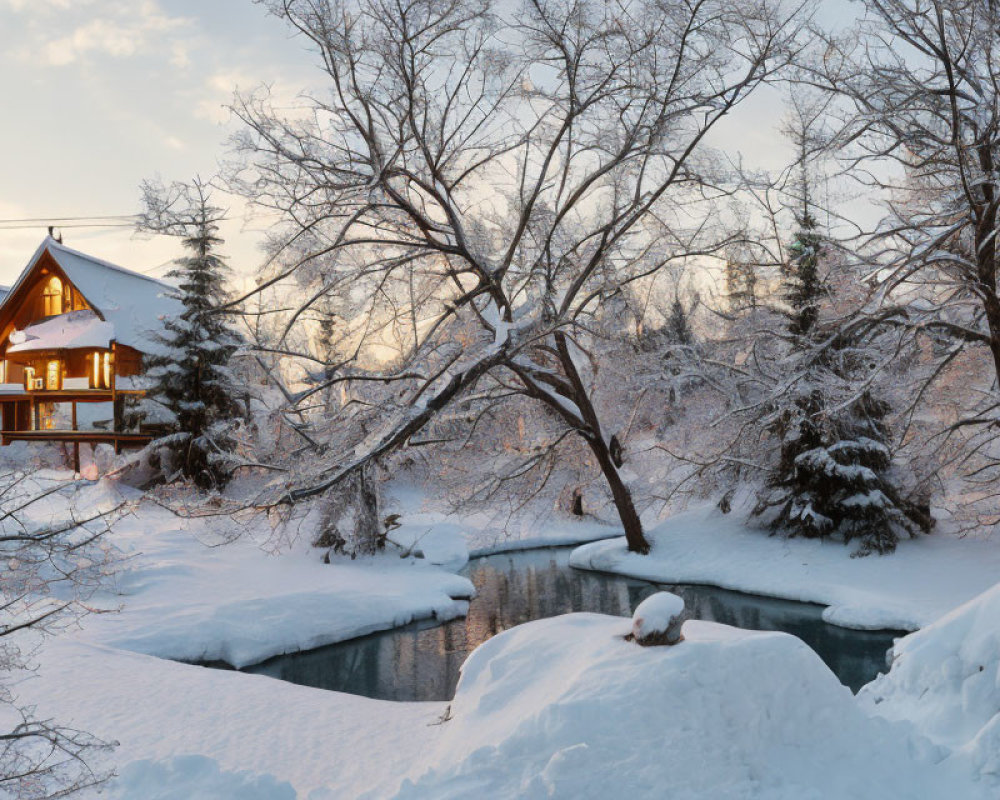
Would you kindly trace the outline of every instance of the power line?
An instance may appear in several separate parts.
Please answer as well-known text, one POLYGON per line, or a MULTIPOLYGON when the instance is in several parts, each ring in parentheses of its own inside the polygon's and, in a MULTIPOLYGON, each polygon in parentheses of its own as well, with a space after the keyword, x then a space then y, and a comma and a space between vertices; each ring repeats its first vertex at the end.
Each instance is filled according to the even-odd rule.
POLYGON ((134 214, 128 215, 92 215, 60 217, 43 217, 8 219, 0 219, 0 223, 67 222, 97 220, 135 220, 140 215, 134 214))
MULTIPOLYGON (((131 228, 135 227, 135 223, 119 222, 109 223, 79 223, 61 224, 53 226, 60 229, 81 228, 109 228, 124 227, 131 228)), ((45 226, 47 222, 41 222, 33 224, 28 224, 6 225, 0 220, 0 231, 8 231, 34 229, 45 226)))

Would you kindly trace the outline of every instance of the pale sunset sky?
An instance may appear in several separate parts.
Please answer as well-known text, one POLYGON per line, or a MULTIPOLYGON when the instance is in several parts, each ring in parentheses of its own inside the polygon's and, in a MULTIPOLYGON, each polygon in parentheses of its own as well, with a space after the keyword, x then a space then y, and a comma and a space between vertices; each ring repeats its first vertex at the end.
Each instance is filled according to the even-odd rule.
MULTIPOLYGON (((59 224, 56 218, 131 215, 139 211, 140 181, 159 175, 166 181, 212 176, 227 153, 226 141, 233 129, 226 107, 237 87, 246 90, 266 81, 277 95, 290 98, 320 81, 314 58, 280 21, 249 0, 0 0, 0 97, 4 98, 0 133, 0 285, 13 282, 46 233, 47 221, 59 224)), ((137 236, 130 227, 74 227, 67 220, 61 232, 67 245, 133 269, 160 277, 180 253, 179 241, 170 238, 137 236)), ((723 138, 758 162, 780 164, 785 146, 775 132, 783 111, 781 94, 772 90, 752 99, 723 138)), ((231 210, 232 220, 224 227, 225 252, 237 273, 251 274, 261 261, 257 248, 263 223, 247 219, 242 203, 220 195, 217 199, 231 210)))
MULTIPOLYGON (((300 42, 291 39, 282 23, 248 0, 0 0, 0 97, 4 98, 0 127, 0 229, 0 285, 13 282, 46 233, 46 222, 6 222, 26 219, 128 215, 139 211, 140 181, 159 175, 166 181, 212 176, 226 153, 226 141, 232 130, 225 107, 236 88, 251 89, 264 81, 292 96, 317 78, 313 60, 300 42)), ((101 228, 73 227, 66 221, 63 236, 69 246, 158 277, 180 253, 178 240, 136 236, 130 227, 101 228)), ((225 226, 226 254, 237 271, 251 271, 258 263, 259 224, 245 222, 242 204, 220 195, 220 204, 230 208, 234 219, 225 226)))

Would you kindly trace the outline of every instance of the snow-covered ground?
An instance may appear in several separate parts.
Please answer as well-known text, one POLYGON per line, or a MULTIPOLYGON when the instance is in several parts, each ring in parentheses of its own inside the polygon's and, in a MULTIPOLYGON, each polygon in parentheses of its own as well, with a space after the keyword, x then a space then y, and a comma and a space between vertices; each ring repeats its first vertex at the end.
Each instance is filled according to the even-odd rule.
MULTIPOLYGON (((453 703, 391 703, 301 687, 259 676, 212 670, 75 641, 55 641, 46 648, 41 677, 23 687, 28 699, 120 744, 114 755, 122 776, 108 788, 107 796, 124 800, 271 800, 351 798, 462 798, 473 797, 580 798, 627 797, 817 799, 985 800, 996 796, 997 784, 969 759, 925 738, 907 719, 884 720, 874 702, 859 703, 804 643, 786 634, 749 632, 707 622, 685 622, 683 642, 673 647, 641 647, 624 639, 630 619, 577 613, 521 625, 488 641, 468 659, 453 703)), ((995 676, 998 662, 994 651, 989 674, 995 676)), ((919 708, 911 695, 904 707, 919 708)))
POLYGON ((968 759, 974 772, 996 784, 1000 779, 1000 584, 924 629, 901 640, 893 649, 893 669, 864 688, 858 699, 870 712, 892 720, 904 720, 913 724, 945 753, 968 759))
POLYGON ((104 608, 122 608, 122 612, 87 617, 81 639, 159 657, 193 661, 222 660, 238 668, 283 653, 316 647, 430 617, 446 620, 464 615, 474 588, 469 580, 416 559, 400 559, 395 553, 374 559, 334 559, 332 564, 322 564, 319 552, 302 542, 279 554, 266 553, 253 533, 228 544, 215 546, 208 520, 181 521, 162 509, 146 503, 137 516, 123 520, 114 531, 115 544, 131 559, 117 579, 117 593, 105 592, 90 601, 104 608))
MULTIPOLYGON (((212 798, 218 800, 487 797, 856 798, 967 799, 997 797, 1000 717, 1000 589, 946 614, 1000 577, 1000 555, 992 541, 932 536, 904 544, 893 557, 852 559, 844 546, 769 538, 731 518, 703 510, 677 516, 652 531, 655 547, 651 557, 627 557, 619 540, 594 542, 576 550, 576 561, 668 582, 704 581, 751 591, 833 604, 827 616, 842 623, 912 627, 943 619, 897 644, 894 670, 854 698, 804 644, 788 635, 743 632, 712 623, 686 622, 679 646, 644 648, 624 640, 632 621, 586 613, 521 625, 490 640, 468 659, 454 703, 393 703, 298 686, 269 678, 164 660, 222 659, 240 665, 429 616, 445 618, 464 612, 470 582, 430 562, 459 566, 472 548, 521 543, 551 532, 526 530, 512 540, 476 527, 482 519, 449 520, 431 509, 405 514, 395 539, 427 557, 322 561, 303 541, 275 553, 268 530, 248 529, 241 540, 220 546, 217 520, 182 521, 145 502, 112 535, 128 559, 114 586, 89 601, 104 612, 84 618, 81 629, 48 641, 38 654, 39 674, 16 687, 21 702, 36 705, 38 714, 121 743, 109 757, 120 774, 103 796, 133 800, 212 798)), ((609 532, 605 525, 567 521, 553 536, 609 532)), ((105 482, 84 492, 86 503, 109 503, 114 488, 105 482)))
POLYGON ((404 547, 411 547, 436 563, 459 567, 468 558, 526 549, 577 544, 616 538, 621 535, 620 527, 589 517, 575 518, 553 513, 536 517, 511 518, 501 510, 487 509, 475 512, 464 511, 459 514, 450 514, 441 502, 428 497, 421 489, 410 484, 392 485, 390 492, 391 500, 386 510, 401 512, 400 527, 389 535, 392 541, 404 547))
POLYGON ((570 561, 574 567, 616 573, 660 583, 705 583, 739 591, 827 605, 823 618, 830 623, 856 628, 917 630, 993 586, 1000 578, 1000 542, 971 535, 961 538, 940 533, 903 541, 893 555, 850 558, 852 548, 832 541, 787 539, 747 527, 735 512, 726 516, 709 506, 673 516, 648 531, 653 550, 646 556, 628 553, 623 538, 586 544, 575 550, 570 561))
POLYGON ((630 620, 591 614, 573 614, 518 626, 486 642, 468 658, 450 714, 416 771, 398 793, 399 798, 670 798, 676 800, 763 798, 767 800, 925 798, 983 798, 992 796, 957 764, 935 764, 938 755, 907 728, 866 714, 809 647, 788 634, 747 632, 714 623, 691 621, 684 624, 684 641, 673 647, 641 647, 624 639, 630 620))

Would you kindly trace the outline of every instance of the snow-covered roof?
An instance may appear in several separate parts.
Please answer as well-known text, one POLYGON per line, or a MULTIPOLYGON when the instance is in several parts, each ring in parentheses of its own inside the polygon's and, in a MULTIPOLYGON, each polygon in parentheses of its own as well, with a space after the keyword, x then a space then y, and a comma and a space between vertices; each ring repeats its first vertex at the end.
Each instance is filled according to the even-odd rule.
POLYGON ((116 333, 113 323, 102 320, 91 310, 79 310, 35 322, 23 329, 12 332, 7 353, 12 353, 59 349, 90 348, 108 348, 116 333))
MULTIPOLYGON (((51 237, 46 237, 6 296, 0 303, 0 310, 9 301, 14 301, 20 287, 24 283, 46 251, 88 303, 113 329, 112 338, 121 344, 133 347, 144 353, 157 353, 162 349, 154 335, 161 327, 161 319, 179 314, 181 309, 179 302, 167 295, 173 287, 154 278, 131 271, 65 246, 51 237)), ((97 334, 95 328, 89 333, 97 334)))

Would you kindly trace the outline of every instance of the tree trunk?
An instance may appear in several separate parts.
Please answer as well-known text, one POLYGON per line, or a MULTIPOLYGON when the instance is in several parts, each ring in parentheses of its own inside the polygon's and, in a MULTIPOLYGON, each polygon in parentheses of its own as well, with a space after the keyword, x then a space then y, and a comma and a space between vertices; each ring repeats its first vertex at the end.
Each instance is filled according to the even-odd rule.
POLYGON ((648 554, 650 546, 644 535, 641 521, 632 500, 631 493, 618 472, 608 448, 602 439, 595 437, 586 437, 587 441, 596 457, 605 478, 609 486, 624 529, 629 551, 641 554, 648 554))
POLYGON ((572 391, 572 399, 579 409, 583 420, 589 430, 580 430, 595 456, 609 486, 625 532, 629 551, 645 555, 649 552, 650 546, 644 535, 641 521, 633 503, 630 491, 619 474, 615 459, 603 435, 597 412, 569 351, 569 346, 566 336, 558 331, 554 337, 559 358, 572 391))

